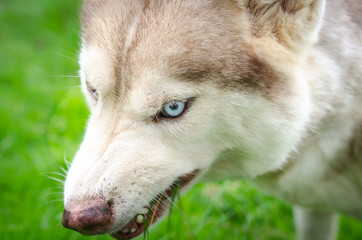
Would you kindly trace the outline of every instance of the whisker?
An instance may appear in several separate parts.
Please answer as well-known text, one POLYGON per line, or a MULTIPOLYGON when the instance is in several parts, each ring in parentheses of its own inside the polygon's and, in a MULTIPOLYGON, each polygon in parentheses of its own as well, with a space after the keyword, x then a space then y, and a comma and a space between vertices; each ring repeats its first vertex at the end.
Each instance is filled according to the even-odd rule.
MULTIPOLYGON (((161 193, 170 203, 171 205, 172 203, 173 207, 175 207, 176 210, 185 216, 187 216, 182 210, 182 209, 178 207, 174 201, 172 201, 172 199, 163 191, 154 183, 150 181, 147 181, 151 184, 157 189, 157 191, 161 192, 161 193)), ((150 190, 146 189, 147 190, 150 192, 151 192, 150 190)))
POLYGON ((63 159, 68 169, 70 168, 71 164, 67 159, 66 153, 64 151, 64 155, 63 159))
POLYGON ((57 78, 81 78, 79 76, 75 75, 51 75, 48 77, 57 78))
MULTIPOLYGON (((146 203, 146 207, 147 207, 151 208, 150 204, 140 195, 139 197, 146 203)), ((141 210, 143 209, 139 209, 139 211, 141 210)))
POLYGON ((69 171, 65 170, 62 166, 61 168, 62 172, 66 175, 63 176, 66 177, 66 176, 68 172, 69 171))
MULTIPOLYGON (((161 195, 162 194, 165 198, 169 199, 168 195, 162 190, 161 189, 161 188, 152 182, 150 181, 147 182, 151 184, 157 189, 158 193, 159 191, 161 195)), ((151 193, 152 193, 149 189, 145 189, 147 190, 151 193)))
POLYGON ((45 174, 52 174, 60 176, 65 178, 67 176, 65 174, 56 172, 45 172, 45 174))
POLYGON ((70 60, 75 63, 79 63, 78 62, 77 60, 70 57, 62 54, 58 52, 55 52, 55 54, 56 54, 70 60))
POLYGON ((152 211, 152 214, 156 214, 155 213, 151 205, 150 206, 150 202, 149 204, 142 196, 139 197, 145 202, 147 207, 152 211))
MULTIPOLYGON (((56 202, 63 202, 63 199, 54 199, 56 200, 51 200, 46 202, 46 204, 50 204, 56 202)), ((45 203, 44 204, 45 206, 45 203)))
POLYGON ((48 195, 52 195, 59 194, 63 194, 63 192, 52 192, 50 193, 45 194, 48 195))
POLYGON ((60 196, 58 195, 63 196, 63 192, 51 192, 53 193, 48 193, 44 195, 48 198, 49 198, 53 196, 60 196))
POLYGON ((63 193, 64 187, 62 186, 58 186, 60 187, 52 187, 48 189, 51 190, 62 190, 62 194, 63 193))
POLYGON ((77 51, 76 53, 69 51, 64 50, 62 51, 70 55, 71 55, 76 58, 80 57, 79 56, 79 52, 77 51))
POLYGON ((49 179, 53 180, 62 184, 64 184, 65 181, 61 179, 59 179, 55 177, 47 175, 43 175, 49 179))
POLYGON ((42 205, 43 206, 47 204, 51 204, 50 203, 63 201, 63 200, 62 196, 54 194, 46 194, 46 200, 42 202, 41 206, 42 205))

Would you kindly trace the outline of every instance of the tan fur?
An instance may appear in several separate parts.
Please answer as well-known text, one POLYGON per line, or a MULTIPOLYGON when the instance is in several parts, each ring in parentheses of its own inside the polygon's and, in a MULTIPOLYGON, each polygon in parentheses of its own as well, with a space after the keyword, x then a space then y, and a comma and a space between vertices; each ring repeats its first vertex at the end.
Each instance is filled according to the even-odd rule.
POLYGON ((65 203, 84 202, 98 195, 114 203, 114 223, 108 232, 120 231, 144 204, 169 187, 176 179, 192 172, 198 172, 198 179, 248 178, 264 191, 311 210, 295 209, 298 237, 303 240, 329 240, 335 237, 335 219, 331 212, 340 212, 362 219, 362 183, 359 177, 362 173, 361 144, 362 109, 362 36, 360 11, 362 5, 359 0, 299 0, 149 0, 120 1, 104 0, 85 0, 82 12, 82 32, 81 73, 83 88, 92 112, 85 138, 69 173, 65 188, 65 203), (179 118, 154 121, 155 117, 166 103, 193 99, 187 112, 179 118), (99 100, 94 100, 87 91, 86 82, 98 92, 99 100), (315 226, 323 226, 324 232, 319 231, 315 226), (77 177, 84 172, 85 178, 77 177), (131 175, 136 170, 137 177, 131 175))

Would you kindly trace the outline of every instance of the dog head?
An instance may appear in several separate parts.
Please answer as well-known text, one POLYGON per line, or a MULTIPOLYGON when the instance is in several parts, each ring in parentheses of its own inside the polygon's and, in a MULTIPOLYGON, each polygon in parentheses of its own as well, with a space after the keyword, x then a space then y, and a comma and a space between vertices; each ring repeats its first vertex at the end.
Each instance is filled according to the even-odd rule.
POLYGON ((323 1, 239 1, 235 0, 219 1, 215 0, 195 1, 125 1, 85 0, 82 15, 82 45, 80 57, 82 88, 91 109, 91 114, 84 139, 68 173, 64 193, 65 208, 62 225, 85 234, 99 234, 108 233, 117 238, 131 238, 140 234, 144 230, 145 224, 156 222, 165 212, 170 199, 176 189, 184 189, 209 172, 215 177, 253 177, 280 168, 303 135, 309 120, 310 106, 309 90, 297 66, 302 61, 303 53, 315 40, 323 7, 323 1))

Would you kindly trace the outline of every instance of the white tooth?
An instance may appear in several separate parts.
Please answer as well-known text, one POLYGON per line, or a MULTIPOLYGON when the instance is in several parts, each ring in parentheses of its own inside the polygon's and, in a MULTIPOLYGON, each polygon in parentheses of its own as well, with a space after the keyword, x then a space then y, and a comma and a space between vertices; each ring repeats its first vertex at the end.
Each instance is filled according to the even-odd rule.
POLYGON ((128 234, 129 230, 130 229, 126 228, 125 229, 124 228, 122 232, 126 234, 127 232, 128 234))
POLYGON ((131 228, 130 232, 133 233, 135 232, 137 228, 133 227, 134 228, 131 228))
POLYGON ((139 214, 147 214, 148 213, 148 209, 145 207, 144 207, 140 210, 139 214))
POLYGON ((139 224, 143 223, 144 219, 142 215, 138 215, 136 219, 136 222, 139 224))

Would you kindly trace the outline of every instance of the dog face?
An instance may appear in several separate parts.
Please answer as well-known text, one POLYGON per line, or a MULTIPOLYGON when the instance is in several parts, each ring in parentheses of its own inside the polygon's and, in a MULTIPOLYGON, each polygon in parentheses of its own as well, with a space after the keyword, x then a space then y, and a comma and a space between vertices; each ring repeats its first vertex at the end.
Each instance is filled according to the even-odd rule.
MULTIPOLYGON (((281 167, 290 153, 303 136, 309 119, 310 107, 309 91, 297 66, 301 60, 303 51, 313 40, 316 29, 300 29, 309 34, 309 38, 289 35, 277 34, 277 26, 273 31, 261 28, 263 20, 256 17, 265 6, 249 1, 123 1, 86 0, 83 7, 82 24, 82 46, 80 59, 82 88, 91 109, 91 114, 84 139, 69 171, 65 185, 65 211, 62 224, 85 234, 109 233, 116 238, 131 238, 143 232, 147 212, 151 213, 153 223, 162 216, 176 187, 182 190, 202 177, 253 177, 281 167)), ((316 5, 309 13, 318 18, 322 4, 316 5)), ((281 14, 281 7, 274 10, 274 14, 281 14)), ((294 6, 283 6, 290 9, 298 7, 294 6)), ((285 23, 285 28, 293 23, 285 23)))

